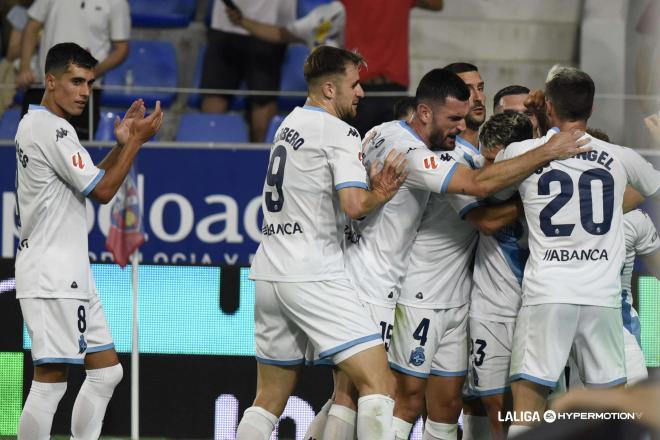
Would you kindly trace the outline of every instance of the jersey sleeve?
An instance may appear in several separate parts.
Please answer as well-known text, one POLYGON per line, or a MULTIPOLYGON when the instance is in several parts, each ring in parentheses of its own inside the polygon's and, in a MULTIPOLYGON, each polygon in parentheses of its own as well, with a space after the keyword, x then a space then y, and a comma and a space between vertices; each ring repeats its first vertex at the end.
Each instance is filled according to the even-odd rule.
POLYGON ((33 19, 41 23, 45 22, 49 11, 51 7, 52 0, 35 0, 28 10, 28 16, 33 19))
POLYGON ((406 158, 408 162, 408 176, 405 183, 406 186, 429 191, 436 193, 445 193, 453 175, 459 165, 451 154, 444 152, 437 154, 425 148, 409 149, 406 153, 406 158))
POLYGON ((368 189, 366 170, 362 162, 362 153, 361 140, 359 134, 356 129, 347 125, 335 126, 328 129, 325 135, 328 142, 328 160, 333 174, 335 189, 339 190, 344 188, 353 187, 368 189))
POLYGON ((110 34, 110 39, 113 41, 126 41, 130 39, 131 22, 129 6, 127 0, 118 0, 114 2, 111 13, 110 34))
POLYGON ((626 147, 621 147, 617 154, 620 158, 622 164, 627 174, 629 183, 645 197, 655 197, 660 195, 660 171, 656 170, 653 166, 634 150, 626 147))
POLYGON ((660 248, 660 242, 657 231, 650 217, 644 211, 639 211, 638 219, 636 222, 637 235, 635 243, 635 253, 638 255, 648 255, 657 252, 660 248))
POLYGON ((52 130, 48 130, 41 135, 40 141, 43 146, 44 154, 56 174, 68 184, 85 196, 89 195, 104 175, 105 171, 96 167, 87 151, 80 143, 74 130, 69 124, 52 130))
POLYGON ((462 220, 466 218, 464 217, 472 210, 478 207, 483 205, 483 201, 475 196, 460 194, 447 194, 446 196, 449 203, 462 220))

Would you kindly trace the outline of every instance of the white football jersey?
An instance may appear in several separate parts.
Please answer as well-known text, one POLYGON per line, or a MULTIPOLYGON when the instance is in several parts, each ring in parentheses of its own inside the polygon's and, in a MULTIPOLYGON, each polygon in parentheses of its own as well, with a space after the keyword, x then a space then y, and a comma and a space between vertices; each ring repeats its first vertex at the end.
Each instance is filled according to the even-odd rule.
POLYGON ((460 136, 456 137, 455 147, 454 151, 461 153, 467 165, 469 165, 472 169, 483 168, 485 161, 485 159, 477 147, 473 146, 469 141, 460 136))
POLYGON ((97 168, 86 150, 82 146, 73 127, 64 119, 50 112, 43 106, 32 106, 19 124, 15 140, 17 157, 17 211, 20 223, 20 238, 16 261, 17 298, 91 298, 97 293, 91 271, 88 253, 88 230, 85 199, 93 190, 104 174, 104 170, 97 168))
POLYGON ((522 299, 522 285, 524 269, 529 254, 528 241, 528 227, 524 218, 520 218, 513 223, 504 227, 491 236, 480 234, 475 257, 470 308, 470 316, 479 319, 501 322, 514 322, 519 310, 522 299))
MULTIPOLYGON (((454 194, 431 194, 415 237, 410 255, 410 260, 398 303, 419 308, 444 309, 462 306, 469 301, 472 282, 472 261, 478 238, 478 232, 470 222, 464 219, 468 212, 480 205, 479 199, 473 196, 454 194)), ((457 143, 455 150, 449 152, 457 162, 470 167, 478 167, 474 157, 483 157, 476 151, 464 151, 457 143)), ((435 152, 440 155, 446 152, 435 152)))
POLYGON ((346 18, 346 13, 343 4, 339 1, 332 2, 318 6, 312 10, 305 16, 293 22, 286 28, 291 34, 304 41, 307 46, 311 49, 321 45, 327 45, 337 47, 344 47, 344 33, 346 18))
MULTIPOLYGON (((621 275, 625 254, 622 202, 627 182, 645 196, 655 195, 660 187, 660 173, 632 149, 591 138, 590 146, 594 149, 566 160, 554 161, 539 169, 518 185, 529 229, 530 257, 525 269, 523 284, 523 305, 550 303, 565 303, 614 307, 620 307, 621 275)), ((545 137, 512 144, 498 154, 497 160, 507 159, 520 155, 545 143, 558 129, 551 129, 545 137)))
POLYGON ((408 162, 408 177, 397 193, 390 201, 361 220, 350 222, 345 231, 346 238, 345 243, 346 266, 362 300, 374 304, 387 307, 395 307, 409 260, 409 253, 430 193, 444 193, 458 164, 452 155, 447 152, 437 155, 426 147, 424 143, 405 121, 390 121, 373 128, 367 133, 364 148, 364 161, 367 168, 379 162, 383 162, 388 153, 393 149, 404 154, 408 162))
POLYGON ((296 107, 283 121, 275 136, 263 192, 262 210, 264 215, 261 243, 253 259, 251 277, 256 280, 306 282, 347 278, 341 246, 342 229, 347 219, 340 207, 337 190, 349 187, 368 188, 366 171, 361 161, 361 139, 356 129, 317 106, 296 107))
MULTIPOLYGON (((649 255, 660 250, 660 242, 657 231, 650 217, 644 211, 637 209, 624 214, 625 247, 626 251, 625 262, 621 277, 622 290, 631 291, 631 282, 635 259, 636 255, 649 255)), ((632 296, 628 294, 630 306, 632 304, 632 296)))

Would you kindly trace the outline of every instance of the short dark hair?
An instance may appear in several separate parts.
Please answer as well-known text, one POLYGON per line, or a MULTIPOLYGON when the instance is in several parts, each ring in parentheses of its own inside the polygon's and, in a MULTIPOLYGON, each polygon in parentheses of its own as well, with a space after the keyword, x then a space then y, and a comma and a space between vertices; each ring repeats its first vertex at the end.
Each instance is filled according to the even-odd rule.
POLYGON ((584 121, 588 120, 592 112, 595 89, 594 82, 588 74, 576 68, 567 68, 559 69, 546 84, 545 94, 546 98, 552 102, 557 116, 560 120, 571 121, 584 121))
POLYGON ((586 133, 593 137, 594 138, 601 140, 605 142, 610 143, 610 139, 607 133, 600 129, 596 128, 588 127, 586 131, 586 133))
POLYGON ((452 72, 446 69, 433 69, 424 75, 420 81, 416 91, 415 99, 417 103, 431 103, 444 104, 447 98, 452 97, 460 101, 468 101, 470 96, 470 90, 459 76, 452 72))
POLYGON ((90 53, 75 43, 68 42, 57 44, 50 48, 46 56, 45 73, 58 74, 66 71, 71 64, 85 69, 92 70, 97 66, 98 62, 90 53))
POLYGON ((398 120, 406 117, 410 112, 415 110, 416 104, 415 97, 403 97, 396 101, 393 108, 394 118, 398 120))
POLYGON ((528 116, 523 113, 516 112, 512 110, 507 110, 503 112, 492 116, 482 126, 479 136, 479 140, 483 148, 493 148, 499 146, 505 147, 512 143, 521 141, 533 138, 533 126, 528 116))
POLYGON ((455 63, 451 63, 444 67, 446 69, 456 74, 468 72, 477 71, 478 73, 478 69, 475 65, 465 62, 457 62, 455 63))
POLYGON ((495 95, 493 101, 493 113, 498 106, 501 99, 506 96, 526 94, 530 94, 530 89, 526 87, 518 85, 512 85, 505 87, 498 91, 495 95))
POLYGON ((330 46, 320 46, 311 52, 304 64, 304 77, 308 85, 314 80, 327 75, 342 74, 346 73, 346 64, 351 63, 359 67, 364 64, 364 58, 357 52, 330 46))

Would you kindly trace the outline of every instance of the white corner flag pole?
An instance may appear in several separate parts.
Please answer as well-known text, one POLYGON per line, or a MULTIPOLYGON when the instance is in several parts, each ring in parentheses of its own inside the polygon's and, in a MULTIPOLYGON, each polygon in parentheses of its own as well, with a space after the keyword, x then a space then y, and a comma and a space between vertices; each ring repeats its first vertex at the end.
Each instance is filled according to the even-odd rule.
POLYGON ((132 339, 131 362, 131 440, 139 440, 139 364, 138 323, 138 275, 139 263, 138 252, 137 250, 131 255, 132 279, 132 339))

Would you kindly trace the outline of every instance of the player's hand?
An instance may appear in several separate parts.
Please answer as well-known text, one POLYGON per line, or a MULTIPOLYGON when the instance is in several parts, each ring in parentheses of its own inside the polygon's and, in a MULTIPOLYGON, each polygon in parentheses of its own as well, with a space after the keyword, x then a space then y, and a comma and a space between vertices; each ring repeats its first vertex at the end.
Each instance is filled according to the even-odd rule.
POLYGON ((160 101, 156 101, 156 105, 154 111, 147 117, 135 118, 129 129, 130 137, 136 138, 141 143, 146 142, 158 132, 162 124, 164 115, 161 109, 160 101))
POLYGON ((407 169, 407 161, 404 154, 398 153, 393 149, 388 154, 381 170, 377 172, 374 166, 371 167, 370 174, 371 190, 378 193, 386 201, 390 200, 396 193, 405 180, 408 174, 407 169))
POLYGON ((660 114, 652 114, 644 119, 644 122, 656 145, 660 146, 660 114))
POLYGON ((134 101, 121 120, 118 116, 116 118, 114 122, 114 133, 118 144, 121 148, 128 141, 130 134, 130 128, 135 120, 143 119, 146 111, 143 99, 139 99, 134 101))
POLYGON ((25 90, 29 88, 31 84, 35 82, 36 78, 33 71, 29 68, 20 71, 17 75, 15 81, 18 88, 25 90))
POLYGON ((241 26, 243 17, 242 12, 237 8, 226 7, 226 12, 229 19, 234 25, 241 26))
POLYGON ((524 102, 527 111, 536 116, 538 123, 539 133, 541 136, 545 134, 550 127, 549 121, 547 115, 545 101, 545 96, 543 90, 534 90, 529 93, 528 98, 524 102))
POLYGON ((577 154, 590 151, 593 148, 589 145, 590 141, 590 138, 584 136, 586 132, 579 130, 575 130, 570 132, 561 132, 554 135, 549 140, 544 146, 552 156, 553 160, 561 160, 571 158, 577 154))

